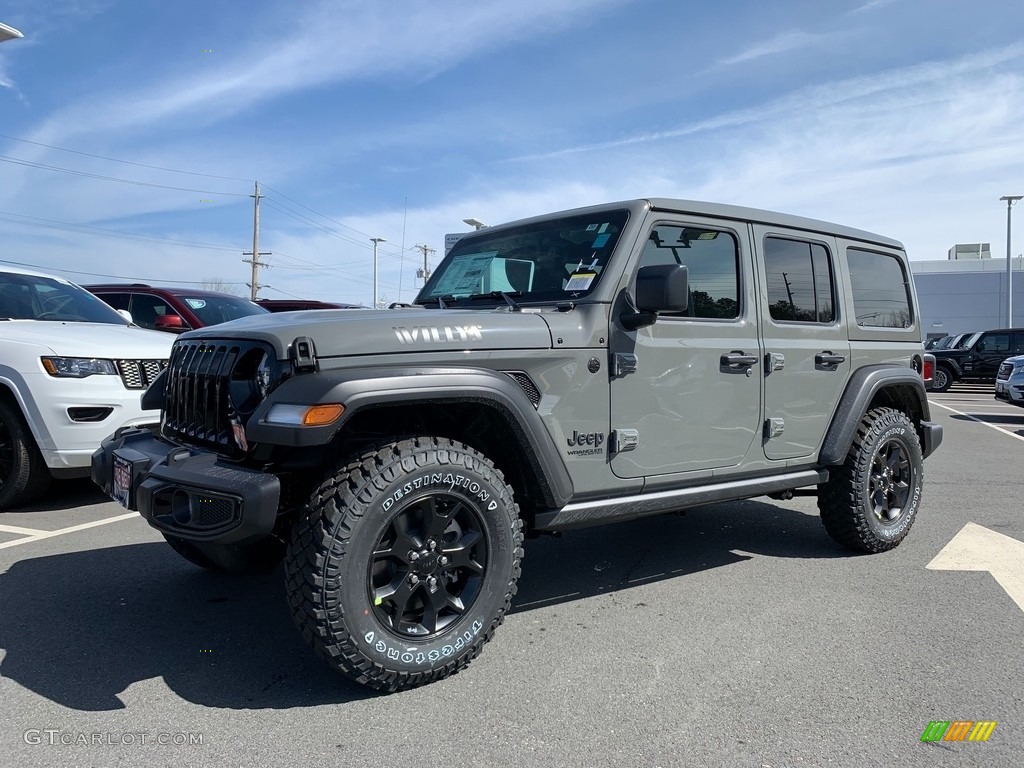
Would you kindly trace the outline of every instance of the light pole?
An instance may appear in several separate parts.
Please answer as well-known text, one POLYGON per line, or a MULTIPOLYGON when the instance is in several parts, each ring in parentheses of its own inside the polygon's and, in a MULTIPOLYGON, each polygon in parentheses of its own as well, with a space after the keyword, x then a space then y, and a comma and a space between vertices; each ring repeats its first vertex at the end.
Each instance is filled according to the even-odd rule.
POLYGON ((386 239, 382 237, 371 237, 370 239, 373 244, 373 308, 376 309, 378 301, 378 263, 377 254, 378 244, 382 242, 386 242, 386 239))
POLYGON ((22 38, 23 34, 18 30, 0 22, 0 42, 13 39, 22 38))
POLYGON ((1007 201, 1007 224, 1006 247, 1007 269, 1007 328, 1013 328, 1012 291, 1012 269, 1011 246, 1011 210, 1014 203, 1024 198, 1024 196, 1003 196, 999 199, 1007 201))
POLYGON ((464 223, 474 227, 475 230, 480 230, 487 227, 487 225, 480 221, 474 218, 467 218, 463 219, 464 223))

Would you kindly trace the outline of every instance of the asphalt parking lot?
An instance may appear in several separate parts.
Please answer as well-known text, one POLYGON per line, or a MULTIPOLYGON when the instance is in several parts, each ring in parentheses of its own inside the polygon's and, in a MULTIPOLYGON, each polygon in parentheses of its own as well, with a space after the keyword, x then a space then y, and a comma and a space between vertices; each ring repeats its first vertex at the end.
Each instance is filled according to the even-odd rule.
POLYGON ((1024 459, 1024 410, 996 402, 987 386, 932 395, 933 417, 945 426, 944 444, 926 463, 923 509, 907 541, 892 553, 852 556, 827 538, 810 497, 780 503, 764 498, 529 541, 515 609, 479 659, 450 680, 391 696, 369 693, 326 669, 303 644, 287 613, 281 571, 262 578, 206 574, 178 557, 136 514, 126 514, 85 481, 64 483, 37 507, 0 516, 0 766, 314 766, 428 765, 619 766, 1020 766, 1024 747, 1024 533, 1021 466, 1024 459), (931 721, 996 721, 988 742, 923 742, 920 736, 931 721))

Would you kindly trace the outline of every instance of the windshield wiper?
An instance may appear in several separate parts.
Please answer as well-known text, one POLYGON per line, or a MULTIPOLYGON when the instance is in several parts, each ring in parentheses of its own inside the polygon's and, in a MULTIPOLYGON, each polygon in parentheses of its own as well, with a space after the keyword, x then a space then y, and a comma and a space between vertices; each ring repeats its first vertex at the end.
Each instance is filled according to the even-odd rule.
POLYGON ((453 303, 457 300, 455 296, 449 295, 445 295, 441 296, 435 296, 424 299, 415 303, 423 306, 436 301, 440 309, 447 309, 449 302, 453 303))
POLYGON ((513 300, 512 296, 522 297, 522 291, 515 291, 511 292, 505 291, 492 291, 487 293, 473 294, 466 297, 467 300, 472 301, 486 299, 495 299, 499 298, 503 299, 512 310, 519 310, 520 306, 513 300))

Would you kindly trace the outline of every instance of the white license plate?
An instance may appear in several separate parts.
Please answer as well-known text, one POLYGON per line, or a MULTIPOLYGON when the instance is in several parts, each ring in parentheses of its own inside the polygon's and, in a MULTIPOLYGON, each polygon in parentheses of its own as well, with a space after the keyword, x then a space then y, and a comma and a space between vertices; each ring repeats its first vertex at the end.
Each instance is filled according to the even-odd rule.
POLYGON ((113 455, 112 472, 111 497, 123 506, 130 509, 132 500, 132 464, 127 460, 115 454, 113 455))

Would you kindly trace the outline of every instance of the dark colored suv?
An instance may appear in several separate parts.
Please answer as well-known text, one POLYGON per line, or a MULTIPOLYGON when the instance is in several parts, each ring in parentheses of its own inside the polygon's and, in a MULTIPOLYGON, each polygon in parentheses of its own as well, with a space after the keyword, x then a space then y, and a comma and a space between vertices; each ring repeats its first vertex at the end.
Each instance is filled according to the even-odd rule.
POLYGON ((296 300, 288 299, 278 300, 258 299, 256 303, 271 312, 284 312, 304 310, 327 309, 352 309, 365 308, 360 305, 353 304, 325 302, 314 300, 296 300))
POLYGON ((1000 365, 1005 359, 1024 353, 1024 328, 1012 328, 983 331, 972 334, 956 348, 941 349, 937 348, 931 350, 937 359, 932 390, 938 392, 944 392, 957 381, 988 383, 994 382, 1000 365))
POLYGON ((155 287, 145 284, 105 284, 83 286, 115 309, 129 311, 134 323, 145 328, 176 333, 221 323, 247 316, 267 313, 268 310, 245 298, 223 293, 187 288, 167 288, 155 287))

